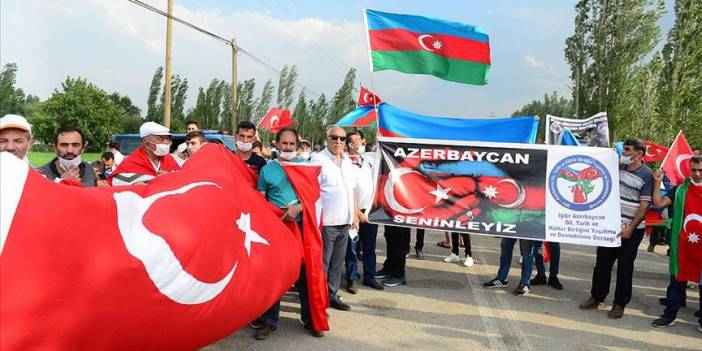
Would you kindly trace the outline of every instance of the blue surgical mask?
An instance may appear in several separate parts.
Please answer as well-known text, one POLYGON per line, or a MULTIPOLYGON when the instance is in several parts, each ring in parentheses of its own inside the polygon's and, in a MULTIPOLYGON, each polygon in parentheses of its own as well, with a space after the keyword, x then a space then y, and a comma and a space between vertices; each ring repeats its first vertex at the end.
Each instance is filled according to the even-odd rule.
POLYGON ((629 164, 633 163, 633 161, 629 156, 621 155, 620 158, 620 163, 625 165, 629 165, 629 164))

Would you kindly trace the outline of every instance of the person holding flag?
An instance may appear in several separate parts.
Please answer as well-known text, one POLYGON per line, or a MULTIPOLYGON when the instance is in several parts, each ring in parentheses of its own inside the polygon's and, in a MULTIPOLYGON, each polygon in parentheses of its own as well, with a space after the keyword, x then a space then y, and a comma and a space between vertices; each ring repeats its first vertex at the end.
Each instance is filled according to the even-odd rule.
MULTIPOLYGON (((657 192, 653 192, 653 202, 656 207, 660 208, 674 205, 673 216, 673 229, 670 242, 671 249, 669 261, 670 273, 670 282, 667 288, 665 301, 666 307, 662 316, 651 323, 653 327, 661 328, 673 325, 678 312, 684 300, 687 281, 691 280, 699 283, 702 270, 702 243, 700 239, 702 224, 702 156, 693 156, 690 160, 690 176, 679 186, 675 187, 663 197, 657 192)), ((659 187, 663 178, 663 174, 659 168, 653 175, 656 187, 659 187)), ((698 330, 702 332, 702 315, 698 322, 698 330)))

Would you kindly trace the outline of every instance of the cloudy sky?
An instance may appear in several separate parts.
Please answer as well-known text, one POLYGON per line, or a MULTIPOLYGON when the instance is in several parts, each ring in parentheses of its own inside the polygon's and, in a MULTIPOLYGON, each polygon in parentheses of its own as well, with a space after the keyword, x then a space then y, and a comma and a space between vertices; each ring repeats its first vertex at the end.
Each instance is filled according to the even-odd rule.
MULTIPOLYGON (((221 0, 175 0, 174 15, 228 38, 235 36, 240 46, 272 66, 297 65, 300 73, 299 82, 314 92, 334 95, 350 66, 358 69, 357 82, 370 87, 368 55, 362 12, 363 8, 436 17, 480 26, 490 35, 492 60, 488 86, 474 86, 447 82, 430 76, 408 75, 387 71, 373 73, 374 89, 385 100, 407 110, 433 115, 472 117, 508 115, 525 104, 551 91, 569 95, 569 68, 563 56, 564 40, 572 33, 575 1, 551 0, 522 1, 518 0, 490 1, 342 1, 268 0, 255 1, 221 0)), ((47 98, 67 76, 82 76, 108 92, 116 91, 129 96, 140 108, 144 108, 153 71, 165 61, 165 18, 124 0, 1 0, 0 5, 0 64, 15 62, 19 65, 18 84, 25 92, 47 98)), ((174 22, 173 70, 190 81, 190 96, 187 106, 193 106, 198 87, 208 85, 213 78, 231 80, 231 52, 228 46, 174 22)), ((264 66, 245 56, 239 58, 239 80, 254 78, 261 86, 266 79, 277 80, 277 75, 264 66)), ((665 35, 672 24, 673 16, 668 12, 661 21, 665 35)), ((166 10, 166 0, 144 0, 148 4, 166 10)), ((668 0, 667 11, 672 12, 672 0, 668 0)))

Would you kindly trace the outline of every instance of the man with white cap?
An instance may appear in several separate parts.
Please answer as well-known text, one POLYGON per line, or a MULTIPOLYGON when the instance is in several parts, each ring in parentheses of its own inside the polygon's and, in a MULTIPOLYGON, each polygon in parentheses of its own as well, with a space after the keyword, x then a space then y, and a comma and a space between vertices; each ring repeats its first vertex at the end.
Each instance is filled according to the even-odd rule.
POLYGON ((33 144, 33 139, 30 125, 24 117, 12 114, 8 114, 1 118, 0 119, 0 152, 7 152, 11 153, 20 159, 28 163, 27 156, 33 144))
POLYGON ((147 183, 159 175, 180 169, 179 165, 170 153, 172 135, 167 128, 155 122, 145 122, 140 128, 140 136, 142 139, 142 144, 119 165, 108 178, 108 182, 113 186, 122 185, 130 185, 138 183, 147 183))

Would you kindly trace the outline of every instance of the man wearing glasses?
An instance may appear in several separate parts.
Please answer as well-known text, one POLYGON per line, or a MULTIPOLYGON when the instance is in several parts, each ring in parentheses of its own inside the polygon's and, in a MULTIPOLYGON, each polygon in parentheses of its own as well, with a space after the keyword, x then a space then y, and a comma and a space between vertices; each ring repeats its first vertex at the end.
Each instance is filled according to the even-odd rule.
MULTIPOLYGON (((674 188, 663 197, 655 190, 652 197, 654 206, 662 208, 674 205, 674 221, 682 221, 682 218, 695 218, 700 216, 699 205, 702 201, 702 156, 695 156, 690 159, 690 178, 686 179, 684 183, 674 188), (682 211, 678 210, 677 206, 681 206, 682 211)), ((663 315, 652 322, 652 326, 659 328, 675 325, 675 320, 680 307, 685 305, 687 281, 681 281, 671 274, 670 281, 665 297, 659 301, 666 306, 663 315)), ((659 189, 662 181, 663 175, 660 169, 653 174, 655 184, 653 189, 659 189)), ((687 240, 691 243, 699 245, 699 236, 691 233, 687 239, 681 236, 679 240, 687 240)), ((702 316, 699 311, 695 314, 698 318, 698 330, 702 333, 702 316)), ((671 236, 679 236, 680 232, 671 232, 671 236)), ((700 290, 702 302, 702 284, 700 290)), ((688 228, 693 227, 690 222, 688 228)), ((671 260, 675 258, 671 255, 671 260)))
POLYGON ((313 156, 311 162, 321 164, 320 187, 321 192, 322 214, 323 263, 327 276, 330 298, 330 305, 334 308, 345 311, 350 310, 350 306, 342 301, 339 291, 342 270, 343 268, 350 228, 358 230, 357 203, 354 193, 356 186, 356 173, 350 160, 344 152, 346 133, 341 127, 332 126, 326 130, 326 148, 313 156))

